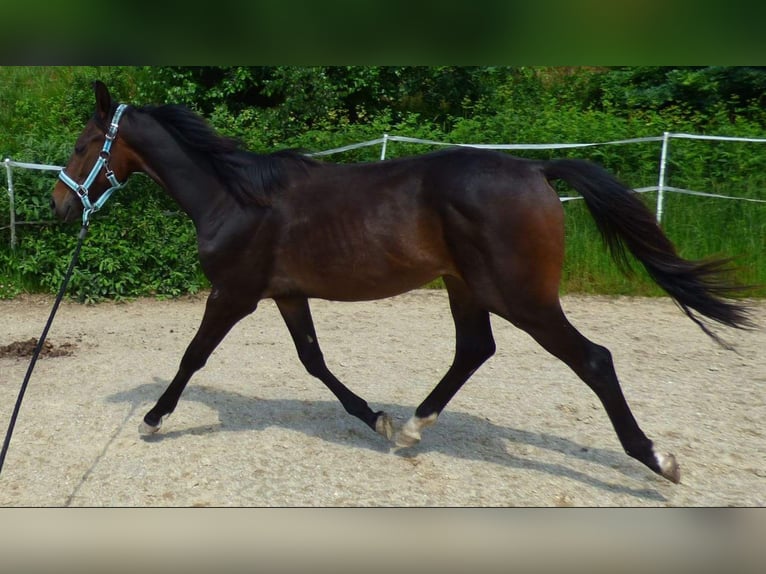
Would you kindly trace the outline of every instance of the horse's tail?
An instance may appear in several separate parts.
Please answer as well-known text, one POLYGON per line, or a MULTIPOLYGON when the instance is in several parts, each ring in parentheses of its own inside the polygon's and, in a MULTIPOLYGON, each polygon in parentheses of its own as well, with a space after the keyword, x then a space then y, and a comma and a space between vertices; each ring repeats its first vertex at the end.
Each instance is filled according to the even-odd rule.
POLYGON ((547 179, 562 179, 582 195, 613 257, 624 272, 630 269, 625 247, 642 263, 654 281, 668 293, 688 316, 706 333, 719 343, 724 344, 695 316, 694 311, 717 322, 733 327, 744 328, 751 325, 745 305, 723 298, 744 293, 748 288, 726 280, 724 276, 730 272, 729 259, 690 261, 678 256, 674 246, 657 223, 653 214, 642 202, 634 191, 628 188, 602 167, 585 160, 560 159, 544 162, 543 172, 547 179))

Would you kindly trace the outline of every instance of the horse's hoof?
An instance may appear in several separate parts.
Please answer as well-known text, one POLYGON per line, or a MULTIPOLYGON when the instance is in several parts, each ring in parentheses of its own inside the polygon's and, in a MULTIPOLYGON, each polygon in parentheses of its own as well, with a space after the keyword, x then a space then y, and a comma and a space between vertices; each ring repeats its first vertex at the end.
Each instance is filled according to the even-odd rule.
POLYGON ((421 436, 419 432, 404 432, 404 429, 395 434, 394 440, 394 444, 398 447, 406 448, 411 447, 419 443, 421 439, 421 436))
POLYGON ((438 416, 436 412, 425 418, 414 417, 410 418, 401 429, 394 437, 394 442, 397 447, 410 447, 419 443, 421 439, 421 431, 422 429, 435 423, 438 416))
POLYGON ((676 484, 680 483, 680 467, 678 464, 674 455, 668 453, 662 454, 655 453, 655 457, 660 470, 660 474, 665 478, 676 484))
POLYGON ((393 422, 390 416, 386 413, 381 411, 378 414, 375 425, 375 429, 377 433, 382 435, 388 440, 392 439, 394 432, 393 422))
POLYGON ((139 426, 139 434, 142 436, 148 436, 152 435, 156 433, 160 430, 164 417, 159 420, 159 423, 155 426, 149 425, 143 420, 139 426))

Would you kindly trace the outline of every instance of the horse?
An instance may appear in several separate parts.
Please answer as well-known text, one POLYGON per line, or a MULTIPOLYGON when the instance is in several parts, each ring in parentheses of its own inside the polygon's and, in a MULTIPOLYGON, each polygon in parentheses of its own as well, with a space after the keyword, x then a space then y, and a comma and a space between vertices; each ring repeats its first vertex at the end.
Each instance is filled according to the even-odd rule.
POLYGON ((598 164, 582 159, 531 160, 504 153, 459 146, 405 158, 345 164, 318 161, 294 149, 261 154, 246 150, 239 140, 219 135, 204 118, 181 105, 118 106, 102 81, 94 82, 96 106, 52 192, 51 207, 60 220, 71 221, 94 210, 133 173, 145 173, 170 195, 195 224, 200 264, 211 285, 201 323, 182 357, 174 378, 140 424, 141 434, 155 433, 176 406, 186 385, 236 323, 256 309, 261 299, 274 299, 304 367, 334 394, 347 412, 393 443, 392 449, 415 446, 467 380, 496 350, 489 318, 494 313, 527 333, 546 350, 569 366, 599 398, 625 452, 665 479, 679 483, 681 470, 674 455, 657 451, 636 421, 623 394, 609 349, 587 339, 569 322, 560 305, 559 288, 564 256, 564 209, 551 181, 561 180, 581 194, 613 258, 623 269, 629 262, 628 252, 644 266, 650 277, 670 295, 684 313, 714 339, 703 318, 731 327, 747 328, 748 308, 735 297, 742 288, 725 275, 732 270, 724 259, 693 261, 681 258, 649 210, 631 189, 598 164), (340 301, 377 300, 406 292, 443 277, 455 330, 455 358, 446 373, 402 426, 383 411, 375 411, 327 368, 315 331, 308 301, 313 298, 340 301))

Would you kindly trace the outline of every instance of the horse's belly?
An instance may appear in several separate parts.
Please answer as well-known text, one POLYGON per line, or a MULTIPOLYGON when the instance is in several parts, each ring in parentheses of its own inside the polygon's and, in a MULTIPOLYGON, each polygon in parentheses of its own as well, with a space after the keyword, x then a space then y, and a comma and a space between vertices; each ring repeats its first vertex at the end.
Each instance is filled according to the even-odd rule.
POLYGON ((306 286, 307 296, 333 300, 344 301, 374 300, 394 296, 421 287, 443 274, 438 271, 425 272, 421 270, 417 272, 393 274, 386 277, 362 277, 356 276, 352 273, 336 278, 332 282, 326 281, 306 286))
POLYGON ((276 296, 283 292, 334 300, 368 300, 388 297, 417 288, 442 275, 454 272, 454 265, 445 243, 438 218, 419 212, 414 207, 395 209, 392 205, 362 210, 341 210, 331 218, 294 218, 284 231, 276 248, 270 289, 276 296))
POLYGON ((373 300, 397 295, 421 287, 444 274, 455 273, 447 258, 431 253, 417 258, 409 254, 378 253, 357 253, 352 257, 344 257, 331 260, 322 259, 296 258, 275 264, 266 297, 277 297, 281 295, 295 295, 343 301, 373 300))

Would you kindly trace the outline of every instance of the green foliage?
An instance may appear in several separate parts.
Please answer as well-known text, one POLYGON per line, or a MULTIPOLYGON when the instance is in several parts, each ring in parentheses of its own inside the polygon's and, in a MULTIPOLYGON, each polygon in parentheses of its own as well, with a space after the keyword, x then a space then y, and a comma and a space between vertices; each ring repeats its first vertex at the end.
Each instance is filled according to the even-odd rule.
MULTIPOLYGON (((184 103, 201 113, 222 133, 240 138, 252 151, 267 152, 286 147, 317 151, 381 137, 383 133, 452 142, 503 143, 593 142, 661 135, 664 131, 764 137, 766 122, 766 68, 695 67, 571 68, 444 67, 403 66, 233 67, 108 67, 0 68, 0 154, 20 161, 65 165, 81 128, 93 112, 92 80, 105 80, 116 98, 131 103, 184 103)), ((80 302, 147 296, 173 297, 208 287, 197 260, 194 226, 152 181, 139 176, 133 178, 94 219, 69 291, 80 302)), ((17 220, 36 223, 17 227, 19 245, 11 251, 7 227, 0 230, 0 299, 25 291, 56 291, 75 244, 78 227, 52 223, 48 204, 56 173, 16 169, 14 173, 17 220)), ((741 280, 766 286, 766 205, 666 194, 663 226, 686 258, 731 254, 742 268, 741 280)), ((766 200, 766 145, 725 142, 705 142, 675 139, 671 143, 666 183, 670 186, 766 200)), ((646 295, 660 293, 639 268, 631 278, 624 278, 610 259, 582 201, 566 202, 567 248, 562 290, 646 295)), ((657 185, 660 144, 652 143, 516 153, 527 157, 582 156, 601 163, 633 187, 657 185)), ((380 158, 380 148, 374 145, 324 159, 341 162, 371 161, 380 158)), ((427 146, 390 142, 386 154, 388 158, 426 152, 427 146)), ((0 229, 7 225, 8 197, 0 192, 0 229)), ((642 196, 651 210, 655 210, 656 193, 642 196)))
MULTIPOLYGON (((196 255, 196 243, 193 225, 183 214, 168 210, 169 203, 147 179, 136 176, 104 210, 95 215, 69 288, 69 293, 82 302, 93 302, 105 299, 121 299, 145 295, 174 296, 196 292, 208 285, 201 271, 196 255)), ((55 292, 60 284, 76 242, 78 224, 64 225, 53 223, 36 228, 35 233, 23 233, 21 241, 15 252, 2 254, 1 267, 14 268, 14 281, 22 288, 55 292)))

